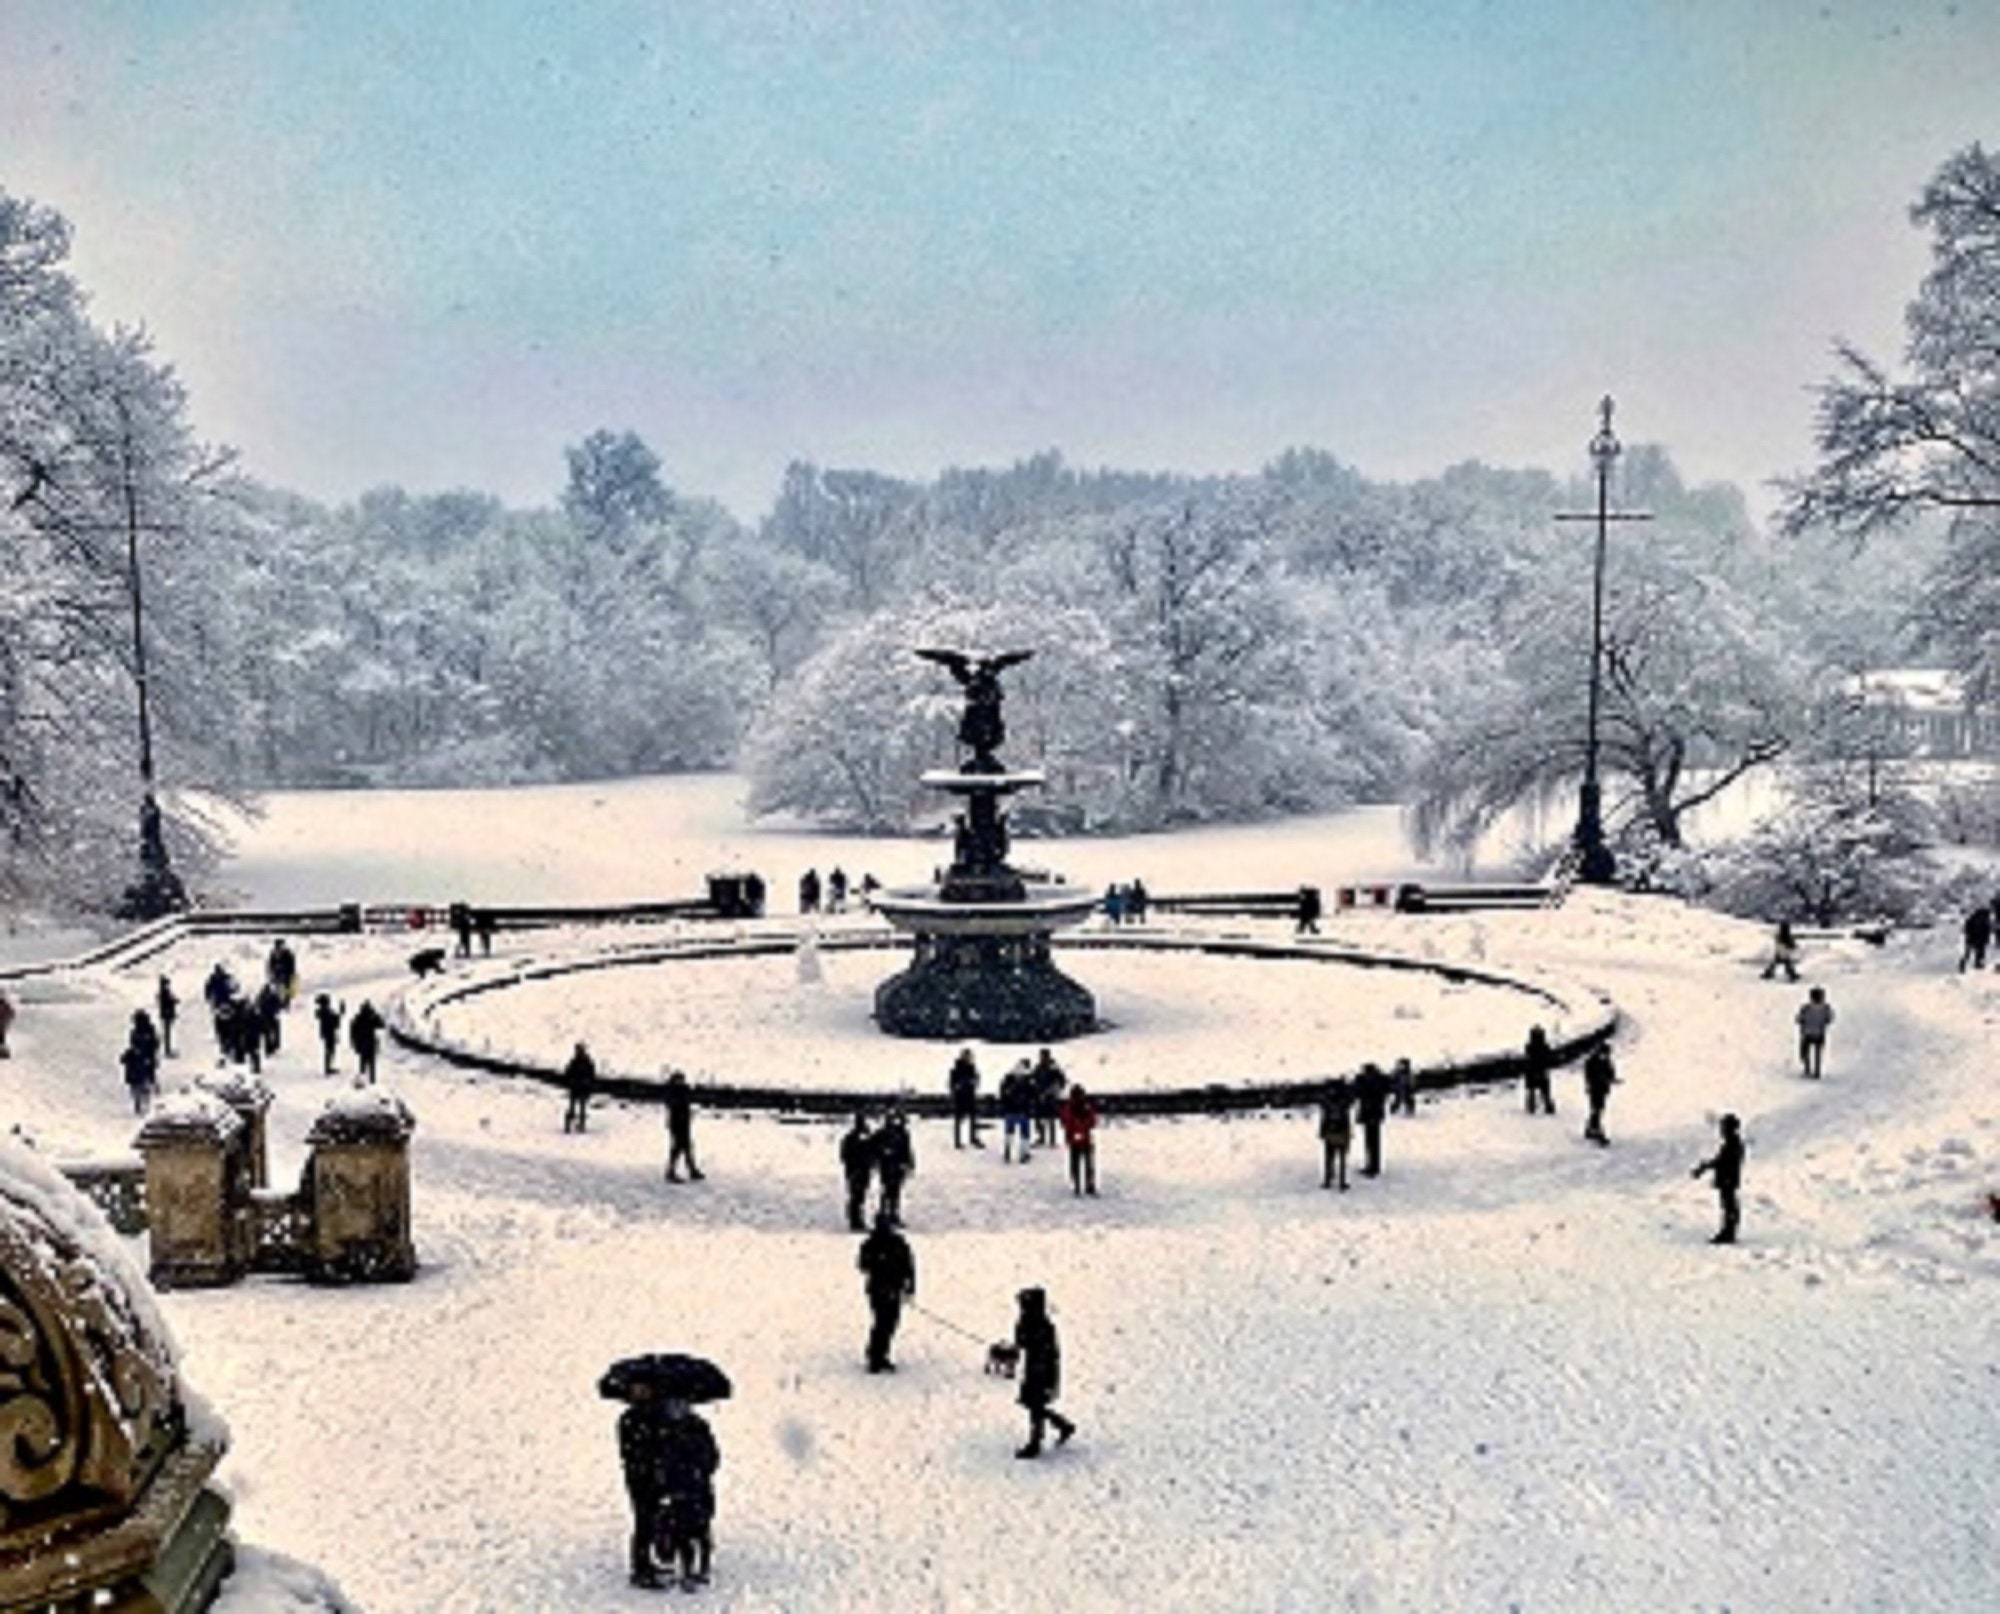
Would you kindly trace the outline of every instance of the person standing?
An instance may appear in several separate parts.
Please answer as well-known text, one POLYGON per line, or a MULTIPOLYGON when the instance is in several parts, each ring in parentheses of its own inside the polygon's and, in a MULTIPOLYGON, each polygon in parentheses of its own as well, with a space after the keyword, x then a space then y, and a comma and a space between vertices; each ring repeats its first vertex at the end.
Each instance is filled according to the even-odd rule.
POLYGON ((321 992, 315 997, 313 1014, 323 1052, 323 1074, 330 1076, 335 1073, 335 1061, 340 1029, 345 1015, 344 1004, 335 1005, 329 994, 321 992))
POLYGON ((358 1060, 358 1073, 361 1079, 371 1084, 376 1081, 380 1034, 385 1022, 370 1000, 364 999, 352 1016, 349 1023, 349 1040, 358 1060))
POLYGON ((1551 1115, 1555 1113, 1552 1094, 1553 1051, 1542 1026, 1536 1025, 1530 1029, 1522 1057, 1526 1110, 1529 1115, 1537 1114, 1538 1106, 1542 1112, 1551 1115))
POLYGON ((827 878, 827 909, 830 914, 844 914, 848 892, 848 877, 840 866, 836 865, 830 872, 827 878))
POLYGON ((798 886, 798 899, 799 911, 802 915, 818 913, 820 907, 821 885, 816 869, 809 868, 800 878, 798 886))
POLYGON ((1740 1220, 1739 1194, 1745 1153, 1739 1118, 1732 1113, 1721 1116, 1719 1124, 1721 1141, 1716 1153, 1693 1168, 1691 1175, 1697 1179, 1710 1173, 1719 1199, 1722 1218, 1721 1228, 1709 1242, 1716 1244, 1735 1243, 1740 1220))
POLYGON ((1059 1110, 1069 1080, 1047 1046, 1040 1049, 1036 1062, 1030 1071, 1030 1095, 1031 1111, 1034 1122, 1034 1141, 1038 1147, 1055 1147, 1059 1110))
POLYGON ((1777 925, 1770 958, 1761 974, 1762 979, 1772 979, 1775 973, 1782 970, 1787 980, 1795 983, 1798 979, 1797 962, 1800 950, 1790 921, 1781 919, 1777 925))
POLYGON ((1361 1066, 1353 1084, 1356 1117, 1361 1127, 1364 1147, 1364 1162, 1360 1175, 1373 1178, 1381 1174, 1381 1137, 1390 1088, 1387 1076, 1374 1061, 1361 1066))
POLYGON ((891 1108, 876 1139, 876 1168, 880 1185, 878 1216, 886 1215, 894 1226, 902 1225, 901 1207, 903 1190, 907 1179, 915 1170, 914 1148, 906 1116, 900 1108, 891 1108))
POLYGON ((1070 1086, 1059 1107, 1059 1118, 1068 1152, 1069 1174, 1074 1196, 1097 1196, 1094 1132, 1101 1116, 1097 1107, 1080 1082, 1070 1086))
POLYGON ((562 1073, 562 1082, 566 1095, 562 1129, 565 1134, 586 1132, 589 1103, 596 1083, 597 1069, 594 1059, 584 1042, 577 1041, 562 1073))
POLYGON ((121 1055, 121 1066, 135 1115, 144 1116, 150 1107, 157 1088, 159 1037, 150 1017, 144 1009, 133 1011, 127 1044, 121 1055))
POLYGON ((161 1036, 162 1054, 166 1057, 174 1057, 173 1032, 178 1013, 179 1001, 169 977, 163 974, 158 979, 156 994, 156 1005, 161 1036))
POLYGON ((1962 925, 1963 946, 1957 970, 1962 973, 1969 967, 1975 971, 1984 969, 1994 934, 1994 910, 1985 906, 1976 906, 1967 913, 1962 925))
POLYGON ((839 1155, 846 1186, 846 1213, 849 1230, 865 1233, 864 1207, 874 1169, 876 1154, 876 1138, 871 1132, 867 1113, 857 1111, 849 1130, 841 1139, 839 1155))
POLYGON ((1295 914, 1295 935, 1319 934, 1318 922, 1323 912, 1323 901, 1319 887, 1303 884, 1298 891, 1295 914))
POLYGON ((662 1585, 652 1554, 662 1521, 663 1492, 661 1450, 664 1418, 650 1382, 639 1380, 627 1390, 628 1404, 618 1419, 617 1434, 621 1466, 633 1519, 628 1546, 628 1570, 631 1585, 656 1590, 662 1585))
POLYGON ((472 937, 473 923, 470 905, 462 900, 451 902, 448 909, 448 919, 455 938, 456 957, 470 958, 472 954, 472 937))
POLYGON ((1016 1458, 1035 1459, 1042 1454, 1046 1427, 1053 1424, 1058 1446, 1067 1444, 1076 1432, 1076 1424, 1053 1409, 1061 1386, 1061 1353, 1058 1333, 1048 1312, 1045 1291, 1037 1286, 1019 1291, 1014 1343, 1020 1354, 1021 1384, 1017 1399, 1030 1415, 1028 1441, 1015 1452, 1016 1458))
POLYGON ((252 1004, 255 1026, 262 1054, 267 1057, 275 1056, 281 1049, 282 1019, 286 1001, 283 990, 275 981, 268 980, 259 990, 252 1004))
POLYGON ((712 1526, 715 1509, 714 1476, 721 1458, 711 1427, 683 1400, 669 1396, 662 1400, 656 1459, 660 1485, 656 1542, 659 1552, 679 1573, 683 1590, 692 1591, 709 1582, 713 1550, 712 1526))
POLYGON ((1353 1089, 1345 1077, 1338 1077, 1328 1084, 1322 1093, 1318 1130, 1322 1145, 1323 1167, 1322 1187, 1348 1191, 1347 1167, 1352 1138, 1353 1089))
POLYGON ((1586 1058, 1583 1070, 1583 1079, 1588 1105, 1588 1114, 1583 1134, 1584 1138, 1604 1146, 1609 1146, 1603 1125, 1603 1113, 1612 1087, 1618 1080, 1608 1042, 1599 1042, 1586 1058))
POLYGON ((4 992, 0 992, 0 1058, 11 1057, 11 1050, 8 1043, 8 1035, 15 1018, 16 1012, 13 1004, 4 992))
POLYGON ((671 1072, 665 1085, 665 1120, 669 1141, 669 1149, 665 1172, 667 1182, 682 1181, 677 1168, 685 1163, 688 1181, 702 1181, 704 1177, 695 1160, 692 1142, 692 1095, 684 1073, 676 1069, 671 1072))
POLYGON ((963 1148, 967 1133, 973 1148, 983 1148, 977 1109, 979 1074, 971 1048, 961 1048, 948 1074, 948 1089, 952 1106, 954 1148, 963 1148))
POLYGON ((1025 1059, 1016 1062, 1001 1080, 998 1096, 1003 1125, 1003 1163, 1012 1163, 1015 1137, 1020 1140, 1020 1159, 1024 1163, 1030 1159, 1030 1110, 1032 1098, 1030 1068, 1025 1059))
POLYGON ((1795 1017, 1799 1038, 1799 1054, 1803 1076, 1816 1079, 1823 1075, 1823 1062, 1827 1032, 1836 1015, 1822 987, 1814 987, 1809 990, 1807 1001, 1799 1008, 1795 1017))
MULTIPOLYGON (((281 937, 274 941, 267 957, 267 982, 278 992, 281 1008, 288 1008, 296 992, 298 969, 296 956, 287 942, 281 937)), ((269 1051, 276 1052, 275 1046, 269 1051)))
POLYGON ((1391 1072, 1392 1096, 1390 1114, 1415 1116, 1416 1111, 1415 1080, 1412 1062, 1406 1057, 1396 1059, 1391 1072))
POLYGON ((857 1255, 857 1269, 864 1275, 864 1289, 873 1319, 866 1346, 866 1369, 872 1374, 896 1370, 890 1354, 904 1301, 915 1297, 917 1280, 913 1251, 887 1211, 878 1211, 872 1230, 864 1240, 857 1255))

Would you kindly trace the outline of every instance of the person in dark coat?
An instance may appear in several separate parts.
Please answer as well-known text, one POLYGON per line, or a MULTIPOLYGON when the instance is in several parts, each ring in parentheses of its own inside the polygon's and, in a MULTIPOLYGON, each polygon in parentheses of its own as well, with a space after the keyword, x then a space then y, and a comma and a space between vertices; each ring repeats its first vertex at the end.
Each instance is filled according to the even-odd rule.
POLYGON ((1984 969, 1994 933, 1994 911, 1981 905, 1970 910, 1963 921, 1963 947, 1957 970, 1962 973, 1970 966, 1974 971, 1984 969))
POLYGON ((1021 1290, 1017 1296, 1019 1310, 1013 1341, 1020 1354, 1020 1387, 1017 1399, 1030 1415, 1028 1440, 1014 1455, 1026 1459, 1038 1458, 1042 1453, 1046 1427, 1054 1425, 1058 1446, 1067 1444, 1077 1431, 1075 1423, 1053 1409, 1061 1387, 1061 1358, 1059 1336, 1048 1311, 1045 1291, 1038 1287, 1021 1290))
POLYGON ((1381 1137, 1390 1091, 1389 1079, 1377 1064, 1369 1062, 1360 1067, 1353 1084, 1356 1118, 1361 1126, 1364 1148, 1364 1162, 1360 1174, 1367 1177, 1379 1177, 1381 1169, 1381 1137))
POLYGON ((878 1210, 873 1229, 863 1241, 857 1257, 857 1268, 864 1276, 864 1289, 873 1319, 866 1347, 867 1370, 871 1373, 891 1372, 896 1368, 890 1354, 904 1301, 915 1297, 917 1281, 914 1257, 907 1241, 888 1212, 878 1210))
POLYGON ((900 1109, 891 1109, 875 1139, 875 1167, 880 1185, 878 1215, 887 1215, 893 1224, 900 1226, 903 1189, 908 1178, 915 1170, 914 1149, 907 1118, 900 1109))
POLYGON ((561 1075, 567 1097, 563 1120, 564 1134, 586 1132, 589 1102, 596 1084, 597 1070, 594 1059, 583 1042, 578 1041, 561 1075))
POLYGON ((1345 1191, 1349 1188, 1347 1166, 1352 1137, 1353 1089, 1345 1077, 1331 1081, 1323 1091, 1320 1106, 1318 1132, 1322 1145, 1323 1167, 1322 1187, 1345 1191))
POLYGON ((1797 962, 1800 950, 1790 920, 1779 920, 1772 943, 1772 954, 1761 974, 1762 979, 1772 979, 1777 972, 1782 971, 1788 981, 1798 981, 1797 962))
POLYGON ((678 1568, 684 1590, 692 1590, 708 1582, 712 1569, 713 1543, 712 1526, 715 1509, 714 1476, 721 1459, 710 1425, 682 1400, 664 1399, 656 1449, 660 1491, 656 1544, 657 1556, 678 1568))
POLYGON ((1612 1087, 1618 1080, 1608 1042, 1599 1042, 1587 1056, 1583 1069, 1583 1079, 1588 1105, 1588 1114, 1583 1134, 1584 1138, 1604 1146, 1609 1146, 1603 1125, 1603 1113, 1612 1087))
POLYGON ((1411 1060, 1406 1057, 1396 1059, 1390 1074, 1392 1093, 1390 1114, 1415 1116, 1417 1108, 1414 1070, 1411 1060))
POLYGON ((1745 1152, 1738 1117, 1732 1113, 1723 1115, 1719 1122, 1721 1142, 1715 1155, 1693 1168, 1691 1175, 1697 1178, 1710 1173, 1719 1199, 1722 1217, 1721 1228, 1710 1242, 1716 1244, 1730 1244, 1736 1241, 1740 1217, 1739 1195, 1745 1152))
POLYGON ((1068 1152, 1069 1175, 1074 1196, 1097 1196, 1094 1134, 1101 1114, 1081 1083, 1072 1084, 1059 1104, 1059 1118, 1068 1152))
POLYGON ((157 1090, 157 1073, 160 1041, 152 1020, 144 1009, 133 1011, 127 1044, 121 1055, 121 1067, 136 1115, 145 1115, 157 1090))
POLYGON ((1144 922, 1150 898, 1148 891, 1141 880, 1135 878, 1127 888, 1125 896, 1125 907, 1127 915, 1132 923, 1139 924, 1144 922))
POLYGON ((1021 1161, 1025 1163, 1030 1157, 1030 1117, 1032 1106, 1032 1084, 1031 1069, 1026 1060, 1018 1060, 1001 1079, 997 1096, 1003 1124, 1003 1162, 1012 1162, 1015 1138, 1019 1137, 1021 1161))
POLYGON ((1555 1112, 1552 1091, 1553 1052, 1543 1027, 1536 1025, 1531 1028, 1523 1051, 1522 1062, 1526 1112, 1532 1115, 1539 1110, 1552 1116, 1555 1112))
POLYGON ((1809 988, 1808 1001, 1799 1007, 1795 1017, 1799 1038, 1799 1056, 1804 1076, 1816 1079, 1822 1077, 1825 1046, 1828 1030, 1835 1017, 1833 1009, 1822 987, 1809 988))
POLYGON ((1323 913, 1323 901, 1319 888, 1309 885, 1299 887, 1296 909, 1295 933, 1300 935, 1319 934, 1318 922, 1323 913))
POLYGON ((162 1054, 167 1057, 174 1057, 173 1032, 178 1013, 179 1001, 169 977, 162 974, 158 979, 156 999, 162 1054))
POLYGON ((473 921, 482 956, 491 956, 495 922, 494 915, 490 909, 481 908, 474 911, 473 921))
POLYGON ((11 1057, 11 1050, 8 1043, 8 1035, 15 1017, 16 1012, 13 1003, 4 993, 0 991, 0 1058, 11 1057))
POLYGON ((864 1207, 875 1166, 876 1140, 865 1112, 856 1112, 849 1130, 840 1141, 840 1160, 846 1187, 846 1215, 850 1231, 865 1232, 864 1207))
POLYGON ((222 962, 218 961, 204 980, 203 997, 212 1014, 219 1013, 222 1007, 237 994, 236 984, 230 972, 222 962))
POLYGON ((1069 1080, 1049 1048, 1042 1047, 1030 1074, 1030 1098, 1035 1141, 1038 1146, 1055 1147, 1060 1105, 1069 1080))
POLYGON ((684 1073, 674 1069, 665 1085, 665 1122, 669 1143, 664 1179, 670 1182, 682 1181, 678 1168, 685 1163, 688 1181, 702 1181, 705 1175, 699 1168, 694 1157, 692 1141, 692 1095, 684 1073))
POLYGON ((628 1548, 629 1580, 634 1587, 658 1589, 662 1584, 652 1553, 660 1530, 663 1496, 660 1455, 663 1414, 648 1382, 640 1381, 630 1387, 628 1405, 618 1419, 617 1436, 622 1471, 633 1515, 628 1548))
POLYGON ((268 955, 266 970, 268 984, 275 988, 279 996, 281 1009, 289 1007, 297 989, 298 969, 296 956, 291 947, 282 937, 274 941, 268 955))
POLYGON ((844 913, 848 892, 848 879, 842 867, 835 866, 828 875, 826 888, 828 913, 839 914, 844 913))
POLYGON ((222 1005, 216 1016, 217 1039, 223 1056, 233 1064, 249 1063, 253 1073, 260 1073, 263 1036, 261 1021, 254 1003, 236 994, 222 1005))
POLYGON ((285 1003, 283 991, 274 981, 269 981, 259 990, 253 1004, 255 1025, 263 1054, 272 1056, 280 1052, 282 1019, 285 1003))
POLYGON ((357 1058, 359 1074, 362 1080, 372 1083, 376 1080, 380 1034, 385 1022, 370 1000, 364 999, 349 1020, 349 1041, 357 1058))
POLYGON ((808 869, 800 878, 798 886, 799 913, 804 914, 818 913, 820 907, 821 895, 820 879, 815 869, 808 869))
POLYGON ((454 901, 448 907, 448 921, 455 937, 457 957, 466 958, 471 957, 473 925, 471 907, 465 901, 454 901))
POLYGON ((344 1004, 336 1005, 327 993, 320 993, 315 997, 313 1014, 323 1052, 323 1075, 333 1075, 335 1071, 335 1060, 340 1029, 345 1015, 344 1004))
POLYGON ((952 1106, 954 1148, 962 1148, 967 1133, 973 1147, 984 1148, 977 1111, 977 1102, 980 1077, 971 1048, 962 1048, 954 1061, 948 1076, 948 1089, 952 1106))

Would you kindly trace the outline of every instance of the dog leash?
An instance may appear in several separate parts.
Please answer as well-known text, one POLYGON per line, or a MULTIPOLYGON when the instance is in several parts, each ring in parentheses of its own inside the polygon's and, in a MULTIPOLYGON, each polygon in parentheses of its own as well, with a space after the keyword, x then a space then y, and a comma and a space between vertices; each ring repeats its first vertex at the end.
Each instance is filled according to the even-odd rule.
POLYGON ((953 1332, 982 1345, 987 1343, 985 1337, 977 1334, 955 1323, 911 1299, 908 1303, 910 1308, 953 1332))

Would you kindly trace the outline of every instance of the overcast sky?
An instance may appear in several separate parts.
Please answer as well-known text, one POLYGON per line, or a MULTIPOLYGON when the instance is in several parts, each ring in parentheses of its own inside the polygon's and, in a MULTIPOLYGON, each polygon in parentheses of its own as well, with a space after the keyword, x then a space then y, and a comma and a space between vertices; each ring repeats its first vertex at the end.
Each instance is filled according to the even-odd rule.
POLYGON ((1597 397, 1615 392, 1622 436, 1666 444, 1689 477, 1755 483, 1808 463, 1811 393, 1837 334, 1891 357, 1926 254, 1906 208, 1950 151, 2000 139, 2000 0, 1254 2, 603 0, 560 7, 493 0, 150 1, 0 0, 0 186, 65 212, 97 317, 146 324, 189 384, 201 434, 239 446, 253 474, 328 499, 380 485, 487 488, 518 504, 554 500, 565 447, 599 426, 639 431, 677 487, 759 515, 791 458, 918 476, 1057 448, 1078 465, 1251 471, 1289 445, 1319 445, 1375 476, 1419 476, 1468 457, 1582 473, 1597 397))

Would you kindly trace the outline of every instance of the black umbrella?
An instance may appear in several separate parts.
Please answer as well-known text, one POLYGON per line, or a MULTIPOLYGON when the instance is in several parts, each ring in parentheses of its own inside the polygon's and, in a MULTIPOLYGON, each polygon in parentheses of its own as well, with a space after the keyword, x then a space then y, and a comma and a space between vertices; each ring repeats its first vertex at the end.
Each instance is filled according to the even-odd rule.
POLYGON ((630 1400, 635 1384, 648 1384, 655 1399, 673 1398, 694 1404, 728 1399, 733 1391, 727 1375, 711 1361, 697 1356, 669 1352, 636 1356, 616 1361, 599 1380, 599 1394, 607 1399, 630 1400))

